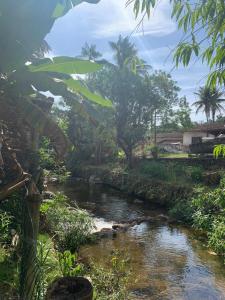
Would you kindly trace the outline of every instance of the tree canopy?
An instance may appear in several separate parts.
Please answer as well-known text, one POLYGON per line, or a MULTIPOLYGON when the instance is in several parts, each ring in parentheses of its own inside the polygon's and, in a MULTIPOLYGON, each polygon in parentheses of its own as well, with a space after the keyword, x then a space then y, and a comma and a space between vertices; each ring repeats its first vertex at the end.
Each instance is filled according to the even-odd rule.
MULTIPOLYGON (((201 0, 197 1, 181 0, 170 0, 172 7, 172 13, 171 17, 177 22, 178 26, 185 34, 179 43, 174 53, 174 60, 177 65, 181 63, 185 66, 189 64, 191 57, 196 56, 209 66, 211 71, 208 78, 208 82, 213 88, 217 84, 224 85, 225 81, 225 46, 224 42, 225 28, 225 4, 224 0, 201 0)), ((134 13, 136 17, 141 14, 151 17, 151 12, 153 8, 156 8, 158 1, 154 0, 127 0, 127 5, 133 4, 134 13)))

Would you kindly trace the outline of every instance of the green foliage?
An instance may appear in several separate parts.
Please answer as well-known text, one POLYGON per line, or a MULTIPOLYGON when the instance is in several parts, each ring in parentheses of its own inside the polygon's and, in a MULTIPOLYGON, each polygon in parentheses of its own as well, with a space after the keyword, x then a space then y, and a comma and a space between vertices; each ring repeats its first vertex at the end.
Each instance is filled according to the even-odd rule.
POLYGON ((74 276, 72 277, 79 276, 80 276, 84 274, 84 269, 82 265, 78 263, 78 256, 75 252, 75 254, 71 254, 71 252, 67 250, 62 253, 59 253, 59 263, 61 272, 63 276, 63 277, 70 276, 74 276))
POLYGON ((202 181, 203 171, 204 170, 200 167, 196 166, 187 166, 183 164, 175 162, 169 162, 153 161, 149 160, 144 162, 139 165, 139 169, 141 174, 147 175, 152 178, 156 180, 160 180, 174 182, 191 182, 198 183, 202 181))
POLYGON ((191 202, 187 199, 176 199, 175 203, 173 203, 173 205, 169 210, 169 215, 174 219, 183 223, 190 224, 194 223, 193 222, 193 217, 194 209, 191 202))
POLYGON ((70 90, 74 92, 78 92, 86 98, 91 101, 102 106, 107 107, 112 107, 112 102, 109 100, 105 99, 98 94, 94 93, 93 93, 89 90, 78 80, 68 79, 69 80, 64 80, 65 83, 70 90))
POLYGON ((199 98, 200 99, 192 104, 198 107, 197 108, 196 113, 197 113, 201 110, 203 110, 206 116, 207 123, 210 119, 210 116, 212 116, 212 121, 215 122, 215 117, 217 112, 225 111, 222 105, 222 104, 225 100, 225 99, 224 99, 220 97, 224 94, 222 92, 215 88, 210 88, 212 87, 204 86, 206 87, 201 87, 197 93, 195 93, 199 98))
POLYGON ((40 164, 40 165, 44 170, 44 175, 45 177, 56 178, 59 183, 65 183, 68 178, 70 175, 70 173, 62 163, 57 158, 56 153, 52 146, 50 141, 47 137, 43 137, 41 143, 39 150, 40 164))
MULTIPOLYGON (((224 37, 225 19, 224 17, 225 5, 224 1, 204 0, 198 1, 193 4, 188 0, 183 1, 177 0, 171 0, 172 8, 172 12, 171 17, 176 20, 179 29, 183 30, 185 35, 179 43, 174 55, 174 59, 177 66, 180 62, 186 67, 189 63, 192 56, 196 56, 202 58, 202 61, 207 63, 211 70, 208 78, 208 82, 211 86, 215 87, 217 83, 224 86, 225 78, 224 66, 225 62, 224 37)), ((140 13, 145 14, 149 17, 151 16, 150 12, 156 6, 159 1, 153 0, 127 0, 127 5, 132 3, 134 6, 134 11, 136 18, 140 13)))
POLYGON ((101 0, 77 0, 67 1, 61 2, 63 1, 58 0, 55 7, 51 17, 55 19, 61 17, 66 14, 69 10, 83 2, 87 2, 93 4, 95 4, 99 2, 101 0))
POLYGON ((190 172, 190 176, 193 182, 198 183, 202 182, 203 176, 203 169, 200 167, 196 167, 198 166, 190 168, 189 167, 190 172))
POLYGON ((104 268, 100 266, 93 264, 91 266, 90 275, 92 283, 94 287, 94 300, 126 300, 130 299, 128 291, 128 279, 130 275, 129 264, 129 259, 125 257, 121 252, 115 251, 112 255, 110 259, 108 268, 104 268))
POLYGON ((205 191, 201 191, 194 197, 192 201, 192 205, 194 209, 193 218, 193 224, 195 228, 205 231, 207 233, 209 240, 209 246, 216 252, 221 255, 225 256, 225 201, 224 184, 224 180, 223 178, 219 187, 213 190, 205 191))
POLYGON ((140 169, 141 173, 147 175, 151 176, 153 178, 160 180, 167 180, 169 177, 168 173, 165 166, 163 164, 156 162, 151 162, 149 163, 145 163, 141 164, 140 169))
POLYGON ((90 46, 88 43, 85 43, 84 47, 82 47, 81 54, 81 56, 87 58, 89 60, 96 60, 96 59, 101 57, 102 55, 101 53, 96 50, 96 45, 91 44, 90 46))
POLYGON ((10 231, 9 233, 9 228, 11 224, 12 220, 12 216, 11 216, 5 212, 0 210, 0 244, 3 243, 5 243, 9 241, 10 231))
POLYGON ((225 259, 225 217, 222 218, 217 220, 215 220, 212 224, 212 232, 209 233, 209 245, 212 249, 216 250, 214 251, 220 255, 223 255, 225 259))
MULTIPOLYGON (((6 238, 6 231, 8 236, 5 241, 10 241, 11 239, 11 235, 10 230, 12 229, 16 230, 16 232, 20 234, 21 230, 22 214, 21 201, 23 201, 23 195, 19 193, 15 193, 12 195, 7 199, 1 203, 0 204, 0 211, 2 215, 2 225, 6 221, 5 226, 6 224, 8 225, 1 228, 5 227, 5 228, 4 232, 6 229, 5 236, 6 238)), ((1 241, 1 236, 4 236, 3 231, 0 235, 0 239, 1 241)))
POLYGON ((75 146, 73 150, 68 157, 67 162, 68 169, 73 172, 81 164, 89 162, 89 163, 100 164, 106 161, 111 161, 116 156, 117 148, 115 141, 115 129, 113 126, 113 110, 109 110, 103 107, 98 107, 98 110, 93 110, 93 107, 90 107, 94 115, 95 120, 99 120, 99 123, 94 123, 94 125, 92 120, 88 120, 77 114, 72 111, 67 112, 69 124, 67 133, 71 141, 75 146))
POLYGON ((174 114, 174 121, 180 128, 187 129, 193 127, 193 124, 191 120, 191 116, 190 116, 192 111, 190 107, 188 102, 187 101, 186 97, 184 97, 179 100, 179 108, 174 114))
POLYGON ((174 105, 178 103, 178 97, 177 93, 179 89, 169 74, 161 71, 155 72, 148 74, 148 67, 144 62, 140 64, 136 47, 129 40, 129 38, 123 38, 120 36, 117 42, 109 42, 114 53, 115 65, 107 65, 101 70, 92 75, 87 82, 89 88, 97 91, 106 98, 111 99, 115 109, 112 126, 115 126, 116 132, 116 141, 125 154, 130 163, 132 160, 132 152, 135 147, 146 138, 147 131, 154 122, 155 113, 165 119, 168 114, 168 110, 174 105), (135 73, 133 66, 135 61, 135 73))
POLYGON ((62 194, 58 193, 52 200, 48 200, 47 204, 43 203, 41 206, 41 211, 46 214, 47 221, 52 231, 55 233, 58 246, 61 250, 70 250, 73 252, 77 250, 81 245, 85 243, 91 239, 91 233, 94 227, 93 220, 85 210, 78 209, 73 208, 68 205, 68 201, 67 197, 62 194))
POLYGON ((56 277, 60 275, 59 262, 58 264, 57 254, 54 248, 54 245, 52 240, 46 235, 39 235, 38 241, 37 254, 36 267, 38 271, 38 275, 36 281, 35 289, 34 294, 34 299, 37 300, 43 300, 48 286, 54 279, 56 277))
POLYGON ((0 246, 0 283, 1 297, 4 299, 16 299, 18 290, 19 274, 19 268, 18 263, 15 259, 14 255, 7 249, 1 247, 1 244, 0 246))
POLYGON ((42 168, 50 170, 56 168, 56 155, 54 150, 51 146, 50 140, 46 137, 43 137, 41 143, 39 150, 40 162, 40 164, 42 168))
POLYGON ((217 158, 220 156, 225 157, 225 145, 221 144, 220 145, 216 145, 214 148, 213 153, 214 157, 217 158))
POLYGON ((32 72, 50 72, 68 74, 84 74, 97 71, 101 69, 101 65, 97 64, 97 63, 85 60, 81 60, 76 58, 68 57, 55 57, 51 59, 46 59, 40 60, 40 62, 36 65, 34 64, 29 66, 29 70, 32 72))

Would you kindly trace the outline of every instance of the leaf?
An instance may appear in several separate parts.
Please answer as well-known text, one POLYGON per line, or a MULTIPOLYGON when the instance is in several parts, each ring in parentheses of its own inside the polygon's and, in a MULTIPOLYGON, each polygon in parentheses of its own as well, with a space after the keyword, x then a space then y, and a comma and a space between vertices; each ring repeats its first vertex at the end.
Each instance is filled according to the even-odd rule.
POLYGON ((78 59, 77 58, 67 57, 61 56, 63 57, 55 57, 51 60, 52 59, 45 59, 42 61, 44 62, 37 65, 33 65, 33 64, 28 67, 31 72, 52 72, 68 74, 85 74, 97 71, 101 69, 102 67, 101 65, 91 61, 78 59))
POLYGON ((225 157, 225 145, 221 144, 220 145, 216 145, 214 148, 213 153, 214 157, 217 158, 221 155, 224 157, 225 157))
POLYGON ((52 17, 52 18, 56 19, 64 15, 65 11, 65 6, 63 4, 59 3, 58 2, 53 12, 52 17))
POLYGON ((86 88, 86 87, 81 84, 79 80, 69 79, 68 80, 64 80, 64 82, 71 91, 76 92, 81 94, 86 98, 91 101, 102 106, 107 107, 112 107, 112 103, 111 101, 100 96, 99 94, 93 93, 86 88))
POLYGON ((52 14, 52 18, 56 19, 63 16, 71 9, 75 6, 79 5, 80 4, 83 2, 87 2, 93 4, 95 4, 99 2, 101 0, 58 0, 58 3, 57 3, 55 8, 52 14))

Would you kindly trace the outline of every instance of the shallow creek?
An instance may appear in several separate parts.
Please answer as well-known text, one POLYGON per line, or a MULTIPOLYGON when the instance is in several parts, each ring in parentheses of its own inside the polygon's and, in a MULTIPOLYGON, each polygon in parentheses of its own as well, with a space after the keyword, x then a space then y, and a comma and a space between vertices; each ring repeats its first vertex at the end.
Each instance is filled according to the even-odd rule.
MULTIPOLYGON (((166 300, 225 300, 225 268, 221 260, 217 256, 210 254, 203 241, 198 240, 196 234, 191 230, 181 226, 172 226, 165 223, 161 224, 151 224, 146 222, 132 227, 127 231, 118 233, 115 238, 105 238, 100 240, 97 244, 85 246, 81 250, 82 256, 102 264, 106 264, 113 249, 118 249, 125 252, 131 259, 132 276, 130 280, 130 287, 132 291, 133 299, 166 300)), ((62 191, 82 208, 86 209, 93 214, 98 229, 105 228, 111 228, 112 224, 135 219, 140 217, 149 216, 154 217, 164 212, 151 207, 139 200, 125 196, 119 192, 106 187, 99 186, 90 186, 86 184, 78 182, 66 186, 54 188, 54 190, 62 191)))

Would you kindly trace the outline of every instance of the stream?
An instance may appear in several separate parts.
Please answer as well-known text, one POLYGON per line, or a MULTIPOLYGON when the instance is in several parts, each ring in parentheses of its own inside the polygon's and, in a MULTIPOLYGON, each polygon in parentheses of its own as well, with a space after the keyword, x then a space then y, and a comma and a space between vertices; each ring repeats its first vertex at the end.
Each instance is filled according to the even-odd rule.
MULTIPOLYGON (((132 274, 130 281, 130 287, 133 299, 166 300, 225 300, 225 268, 221 259, 211 253, 204 244, 204 241, 200 241, 195 232, 182 226, 169 225, 166 223, 151 224, 146 222, 136 225, 125 232, 119 232, 115 238, 103 238, 96 244, 84 246, 81 250, 81 255, 102 265, 106 265, 113 250, 118 249, 127 254, 131 261, 132 274)), ((94 216, 97 228, 110 228, 113 224, 146 216, 156 216, 165 212, 161 210, 157 209, 151 207, 147 204, 135 198, 125 196, 120 192, 99 185, 91 186, 84 183, 78 182, 64 186, 56 187, 53 190, 62 191, 70 198, 72 202, 76 202, 80 207, 88 210, 94 216)))

